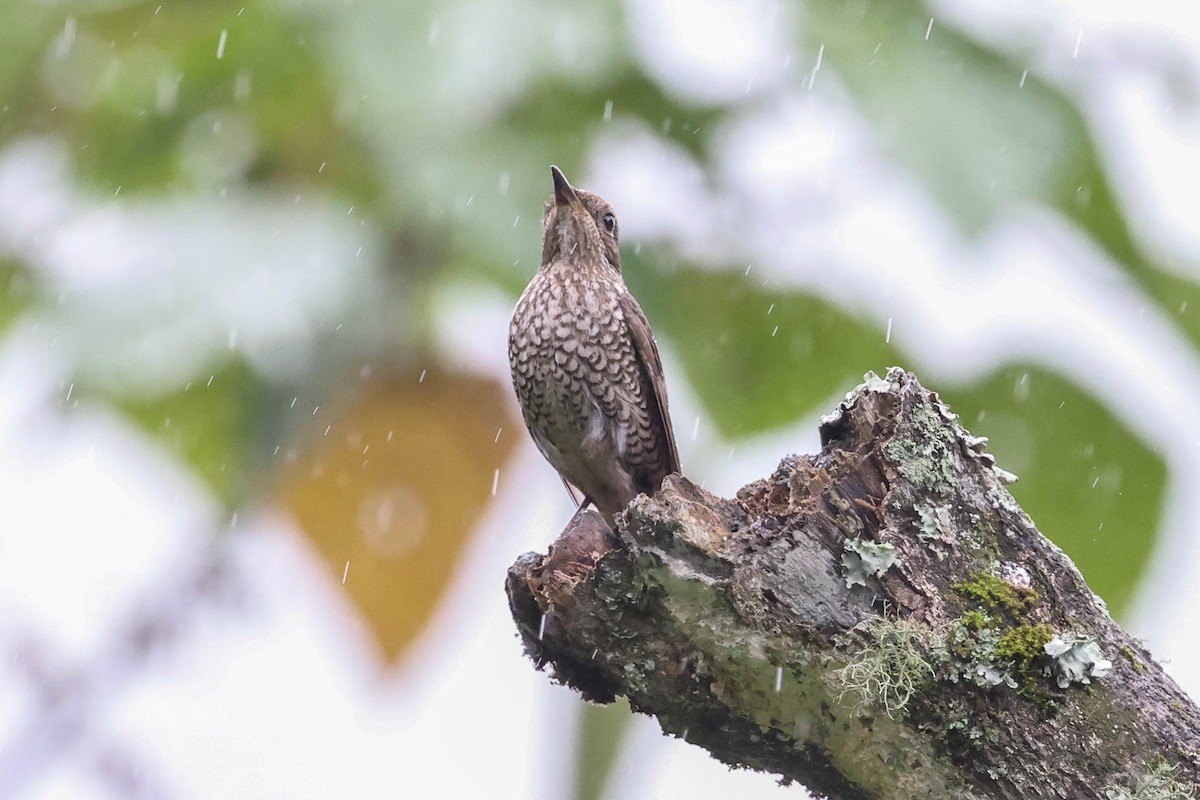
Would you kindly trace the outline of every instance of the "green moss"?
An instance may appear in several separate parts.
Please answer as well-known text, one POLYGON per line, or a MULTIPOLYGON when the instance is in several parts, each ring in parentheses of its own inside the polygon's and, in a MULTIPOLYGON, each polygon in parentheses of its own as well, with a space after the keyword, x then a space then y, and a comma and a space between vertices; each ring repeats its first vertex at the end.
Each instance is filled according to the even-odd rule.
POLYGON ((1044 645, 1053 638, 1053 631, 1046 623, 1036 625, 1020 625, 1005 632, 998 640, 995 647, 996 656, 1003 659, 1010 659, 1024 664, 1045 654, 1044 645))
POLYGON ((961 620, 963 625, 970 630, 981 630, 990 626, 992 621, 990 617, 984 612, 976 609, 972 609, 963 614, 961 620))
POLYGON ((1128 645, 1126 645, 1121 647, 1119 652, 1122 654, 1131 665, 1136 672, 1144 672, 1145 666, 1128 645))
POLYGON ((989 610, 1003 610, 1015 615, 1028 611, 1038 601, 1038 593, 1032 588, 1017 587, 998 577, 985 573, 973 573, 967 581, 956 584, 951 587, 957 593, 989 610))

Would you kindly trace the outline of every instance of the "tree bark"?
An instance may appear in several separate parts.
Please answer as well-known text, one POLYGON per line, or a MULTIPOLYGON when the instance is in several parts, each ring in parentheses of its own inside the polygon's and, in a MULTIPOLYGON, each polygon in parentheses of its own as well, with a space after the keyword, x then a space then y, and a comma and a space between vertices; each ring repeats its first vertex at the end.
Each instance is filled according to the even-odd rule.
POLYGON ((1200 712, 1146 650, 1114 622, 1067 556, 1040 534, 1003 485, 1010 480, 935 394, 895 367, 882 379, 872 374, 822 421, 820 454, 786 457, 772 476, 744 487, 733 500, 715 497, 682 478, 669 477, 658 495, 635 499, 612 531, 595 512, 578 512, 546 556, 526 553, 508 570, 509 602, 527 653, 539 668, 552 667, 554 677, 597 703, 625 696, 636 711, 656 716, 665 732, 700 746, 728 765, 770 772, 830 798, 1188 798, 1200 779, 1200 712))

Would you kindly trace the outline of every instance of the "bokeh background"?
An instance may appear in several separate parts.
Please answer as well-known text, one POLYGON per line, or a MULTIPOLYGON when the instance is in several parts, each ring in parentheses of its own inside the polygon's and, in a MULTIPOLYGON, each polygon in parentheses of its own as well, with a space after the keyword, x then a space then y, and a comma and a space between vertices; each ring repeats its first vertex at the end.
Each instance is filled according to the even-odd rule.
POLYGON ((0 16, 0 796, 27 798, 399 797, 598 798, 804 796, 763 776, 732 772, 621 708, 589 709, 523 660, 502 592, 504 570, 520 552, 545 549, 572 511, 552 470, 533 452, 512 399, 505 350, 507 316, 540 258, 540 217, 553 163, 614 203, 621 221, 626 279, 646 309, 662 347, 686 474, 722 495, 770 471, 784 454, 817 450, 816 421, 869 371, 900 363, 941 394, 1020 481, 1012 490, 1043 531, 1069 553, 1118 618, 1147 641, 1185 688, 1200 689, 1196 630, 1200 449, 1200 15, 1183 2, 633 0, 572 5, 541 0, 149 0, 7 0, 0 16))

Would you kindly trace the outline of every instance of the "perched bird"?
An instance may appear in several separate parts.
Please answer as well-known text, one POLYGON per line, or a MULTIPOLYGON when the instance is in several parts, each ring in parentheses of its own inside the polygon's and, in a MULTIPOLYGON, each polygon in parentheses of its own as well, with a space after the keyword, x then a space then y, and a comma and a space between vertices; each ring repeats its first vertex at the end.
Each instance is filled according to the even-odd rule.
POLYGON ((559 168, 551 166, 555 192, 544 209, 542 264, 516 305, 509 331, 509 357, 515 391, 528 429, 537 446, 569 487, 574 486, 609 521, 640 493, 651 494, 659 490, 663 477, 680 471, 659 353, 645 314, 627 288, 621 272, 617 221, 611 206, 597 194, 573 188, 559 168))

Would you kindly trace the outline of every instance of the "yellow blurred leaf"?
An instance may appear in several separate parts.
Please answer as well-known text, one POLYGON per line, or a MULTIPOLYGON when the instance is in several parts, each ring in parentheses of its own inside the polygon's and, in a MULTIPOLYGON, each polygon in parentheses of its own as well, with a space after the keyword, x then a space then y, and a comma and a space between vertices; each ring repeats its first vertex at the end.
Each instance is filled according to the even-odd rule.
POLYGON ((279 491, 283 505, 289 509, 330 568, 335 579, 342 583, 370 628, 386 660, 395 661, 402 657, 441 600, 456 564, 487 503, 492 499, 495 476, 510 454, 521 430, 517 420, 509 416, 505 395, 509 388, 488 379, 429 371, 375 380, 335 413, 333 422, 317 426, 298 447, 299 456, 284 469, 279 491))

